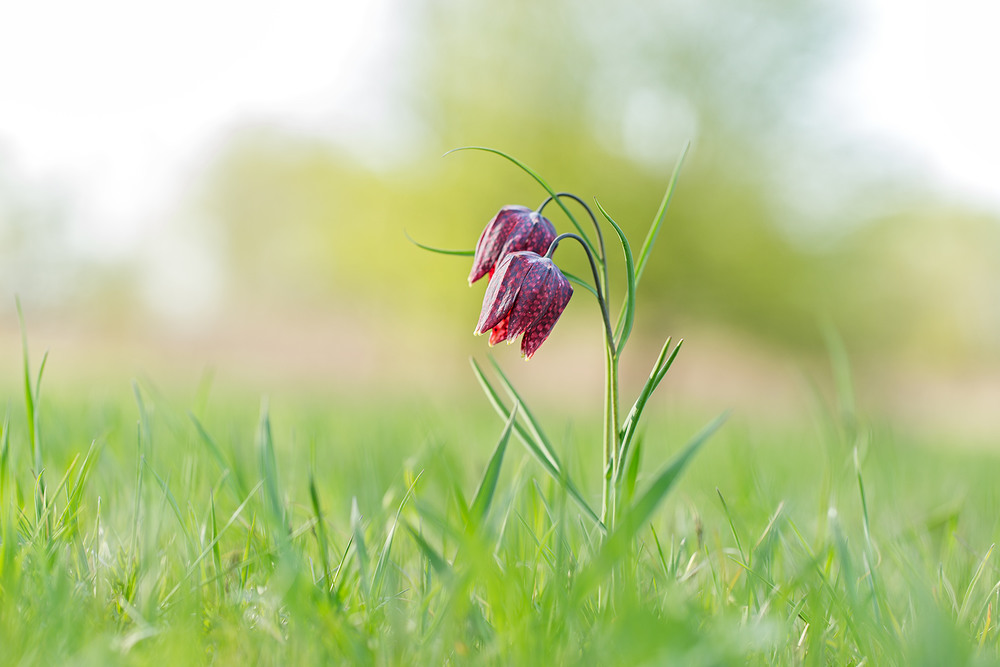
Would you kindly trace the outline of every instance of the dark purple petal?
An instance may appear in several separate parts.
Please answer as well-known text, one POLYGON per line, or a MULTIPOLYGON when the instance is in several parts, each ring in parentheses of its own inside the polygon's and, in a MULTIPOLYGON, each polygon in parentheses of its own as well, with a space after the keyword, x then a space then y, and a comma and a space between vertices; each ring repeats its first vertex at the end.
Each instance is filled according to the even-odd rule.
POLYGON ((519 335, 525 331, 532 325, 547 311, 552 300, 559 291, 559 283, 554 277, 558 270, 550 259, 542 258, 533 264, 523 280, 518 297, 509 315, 508 334, 509 338, 519 335))
POLYGON ((502 320, 506 318, 514 304, 522 282, 530 267, 531 263, 525 256, 538 256, 533 253, 524 252, 507 254, 500 262, 491 278, 484 297, 480 317, 475 331, 477 335, 493 328, 502 320))
POLYGON ((469 283, 472 284, 493 270, 498 260, 502 258, 504 248, 513 233, 519 228, 530 229, 533 211, 527 207, 514 205, 503 207, 486 226, 477 244, 474 256, 473 264, 469 277, 469 283))
POLYGON ((524 251, 530 251, 541 255, 545 254, 556 235, 554 227, 551 222, 536 212, 532 211, 526 220, 513 229, 510 236, 501 251, 501 255, 511 252, 524 251))
POLYGON ((530 325, 523 335, 521 346, 521 351, 529 360, 550 334, 556 322, 566 307, 573 292, 572 286, 560 271, 556 268, 553 274, 554 288, 555 293, 547 308, 534 323, 530 325))

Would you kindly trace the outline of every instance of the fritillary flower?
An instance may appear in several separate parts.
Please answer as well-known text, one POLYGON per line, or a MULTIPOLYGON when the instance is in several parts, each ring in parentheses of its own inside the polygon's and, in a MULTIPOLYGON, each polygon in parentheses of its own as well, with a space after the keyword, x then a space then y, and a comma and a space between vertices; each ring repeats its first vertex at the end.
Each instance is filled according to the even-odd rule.
POLYGON ((541 256, 531 250, 507 253, 499 262, 486 290, 480 317, 475 332, 478 336, 490 330, 490 344, 494 345, 502 340, 511 341, 522 334, 521 350, 526 358, 531 358, 550 333, 571 298, 573 290, 568 280, 550 258, 541 256))
POLYGON ((492 278, 497 264, 507 253, 522 251, 532 251, 540 255, 545 253, 556 234, 553 224, 538 213, 524 206, 513 205, 503 207, 486 226, 476 246, 472 269, 469 276, 470 285, 489 273, 492 278))

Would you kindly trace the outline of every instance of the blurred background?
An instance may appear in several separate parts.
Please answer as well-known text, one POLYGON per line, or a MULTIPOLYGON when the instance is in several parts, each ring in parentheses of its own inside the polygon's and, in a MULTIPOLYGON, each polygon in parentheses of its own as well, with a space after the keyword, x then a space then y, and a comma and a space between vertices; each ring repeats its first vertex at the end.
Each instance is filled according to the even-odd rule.
MULTIPOLYGON (((513 165, 486 153, 441 154, 460 145, 486 145, 517 155, 558 188, 599 200, 639 245, 686 143, 690 147, 664 228, 642 284, 636 333, 623 361, 627 398, 635 393, 667 334, 687 339, 670 389, 672 400, 783 417, 804 411, 810 385, 828 383, 830 331, 840 338, 851 362, 858 401, 869 412, 921 429, 989 437, 1000 433, 1000 95, 994 85, 1000 7, 980 2, 781 0, 483 2, 442 0, 152 2, 41 0, 0 6, 0 369, 13 387, 21 363, 14 295, 22 302, 35 361, 49 349, 48 384, 92 388, 138 375, 194 386, 209 372, 220 383, 264 393, 283 386, 335 395, 464 396, 477 391, 466 358, 486 355, 486 340, 472 336, 485 285, 466 286, 469 259, 426 254, 407 242, 404 232, 431 246, 472 249, 484 224, 505 204, 539 205, 545 193, 513 165)), ((574 395, 582 409, 601 410, 601 321, 594 301, 579 289, 563 320, 530 364, 520 362, 516 346, 495 351, 539 400, 574 395)), ((558 261, 583 276, 583 256, 567 246, 558 261)), ((548 208, 561 231, 568 222, 548 208)))

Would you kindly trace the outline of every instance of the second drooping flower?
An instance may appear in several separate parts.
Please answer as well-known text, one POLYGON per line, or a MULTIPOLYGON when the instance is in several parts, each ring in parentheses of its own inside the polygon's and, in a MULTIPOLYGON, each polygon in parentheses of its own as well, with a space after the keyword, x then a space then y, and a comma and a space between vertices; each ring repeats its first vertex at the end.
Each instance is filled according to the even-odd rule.
POLYGON ((540 255, 545 253, 556 235, 554 225, 539 213, 524 206, 509 205, 502 208, 487 225, 477 243, 469 279, 470 285, 488 274, 492 277, 499 263, 507 253, 520 251, 531 251, 540 255))
POLYGON ((530 358, 550 334, 556 322, 568 304, 574 290, 568 280, 550 258, 528 251, 507 253, 497 265, 484 297, 482 309, 475 332, 478 336, 490 330, 490 345, 505 340, 510 341, 523 333, 520 349, 526 358, 530 358))

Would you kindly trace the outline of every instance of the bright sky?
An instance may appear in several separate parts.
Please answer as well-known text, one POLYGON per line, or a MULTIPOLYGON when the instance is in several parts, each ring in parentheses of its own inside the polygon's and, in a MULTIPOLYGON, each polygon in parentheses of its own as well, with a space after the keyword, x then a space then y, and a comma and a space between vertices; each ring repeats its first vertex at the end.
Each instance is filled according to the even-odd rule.
POLYGON ((380 93, 367 76, 392 52, 387 0, 356 2, 320 0, 232 0, 149 2, 122 0, 38 0, 12 1, 0 3, 0 157, 33 183, 55 183, 80 210, 77 224, 88 247, 112 253, 128 248, 152 221, 151 214, 174 195, 184 172, 198 165, 233 124, 276 119, 323 133, 333 124, 362 139, 377 137, 373 123, 386 120, 380 93))
POLYGON ((844 128, 869 135, 873 141, 888 141, 937 179, 943 188, 1000 212, 1000 88, 997 84, 1000 61, 1000 2, 977 0, 952 0, 943 3, 930 0, 854 0, 859 19, 857 32, 844 61, 834 68, 829 94, 843 113, 844 128))
MULTIPOLYGON (((122 0, 7 0, 0 8, 0 157, 32 182, 57 183, 79 209, 78 229, 91 247, 112 253, 127 250, 151 223, 151 212, 177 192, 183 174, 209 155, 228 127, 253 120, 273 120, 389 146, 406 139, 407 126, 394 115, 380 79, 392 71, 396 5, 392 0, 233 0, 149 2, 122 0)), ((828 95, 844 127, 896 145, 940 178, 943 185, 1000 209, 1000 96, 996 68, 1000 61, 1000 3, 977 0, 854 0, 859 13, 858 34, 830 79, 828 95)))

